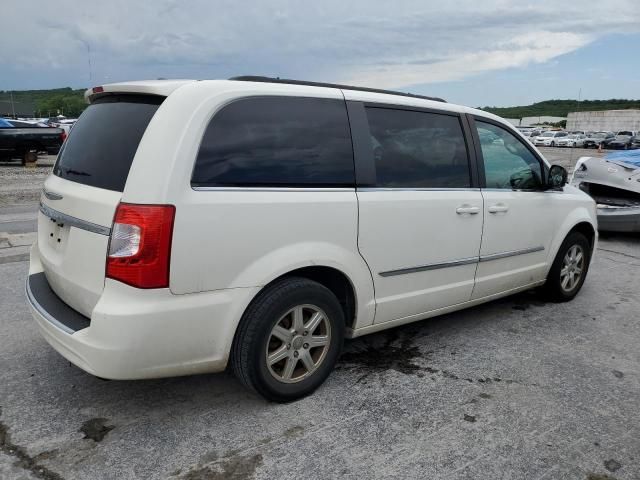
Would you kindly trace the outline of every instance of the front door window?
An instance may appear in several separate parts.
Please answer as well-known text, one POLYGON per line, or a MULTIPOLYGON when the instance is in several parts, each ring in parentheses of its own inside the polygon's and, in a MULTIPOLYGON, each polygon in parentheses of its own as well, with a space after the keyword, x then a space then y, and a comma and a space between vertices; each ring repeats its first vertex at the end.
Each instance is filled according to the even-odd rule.
POLYGON ((522 190, 539 190, 542 185, 541 163, 518 138, 506 129, 492 124, 476 120, 476 123, 484 161, 484 167, 486 182, 486 188, 497 189, 522 190))

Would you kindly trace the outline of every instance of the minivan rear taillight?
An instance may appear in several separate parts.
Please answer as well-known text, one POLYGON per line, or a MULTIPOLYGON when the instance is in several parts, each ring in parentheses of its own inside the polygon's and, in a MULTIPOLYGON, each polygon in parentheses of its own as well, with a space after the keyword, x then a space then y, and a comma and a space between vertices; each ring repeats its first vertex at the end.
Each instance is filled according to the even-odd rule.
POLYGON ((147 205, 120 203, 116 211, 110 238, 106 269, 106 276, 138 288, 165 288, 169 286, 169 269, 172 235, 175 212, 175 207, 171 205, 147 205))

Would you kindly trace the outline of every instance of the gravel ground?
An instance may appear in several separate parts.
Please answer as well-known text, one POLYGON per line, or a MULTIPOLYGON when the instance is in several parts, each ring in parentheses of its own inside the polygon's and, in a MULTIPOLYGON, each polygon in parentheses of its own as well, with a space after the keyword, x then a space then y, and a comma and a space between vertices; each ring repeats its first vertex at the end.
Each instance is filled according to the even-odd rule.
POLYGON ((349 341, 336 371, 316 393, 306 399, 286 405, 269 404, 242 388, 232 376, 224 374, 128 382, 102 381, 69 364, 45 343, 26 307, 23 287, 27 269, 26 261, 0 265, 0 365, 0 478, 87 479, 157 479, 192 480, 302 478, 387 479, 521 479, 632 480, 640 478, 640 353, 639 294, 640 237, 613 237, 603 240, 582 292, 572 303, 547 304, 530 292, 456 313, 349 341))
POLYGON ((55 161, 56 156, 40 156, 35 167, 24 167, 15 162, 0 162, 0 207, 21 204, 33 203, 38 201, 43 182, 49 174, 55 161))

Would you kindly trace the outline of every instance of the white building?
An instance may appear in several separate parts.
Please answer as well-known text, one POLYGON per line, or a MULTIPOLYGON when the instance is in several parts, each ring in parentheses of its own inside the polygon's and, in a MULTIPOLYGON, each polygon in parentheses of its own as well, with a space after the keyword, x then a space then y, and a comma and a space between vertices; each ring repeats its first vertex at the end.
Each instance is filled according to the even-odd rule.
POLYGON ((616 132, 622 130, 640 131, 640 109, 628 109, 624 110, 591 111, 577 112, 569 113, 567 120, 567 130, 598 131, 611 131, 616 132))

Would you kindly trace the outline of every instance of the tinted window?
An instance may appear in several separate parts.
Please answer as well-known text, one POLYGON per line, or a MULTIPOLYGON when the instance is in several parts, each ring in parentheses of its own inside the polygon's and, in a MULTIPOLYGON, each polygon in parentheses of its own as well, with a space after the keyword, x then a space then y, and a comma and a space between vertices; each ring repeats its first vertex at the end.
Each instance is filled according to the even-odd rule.
POLYGON ((366 109, 370 130, 376 168, 377 186, 384 187, 425 188, 462 188, 470 186, 469 164, 466 146, 459 118, 450 115, 372 107, 366 109))
POLYGON ((511 133, 505 129, 495 125, 475 120, 476 123, 482 151, 487 188, 510 189, 539 189, 542 183, 541 166, 539 161, 523 143, 511 133))
POLYGON ((198 186, 353 186, 355 181, 352 146, 345 102, 340 100, 292 97, 256 97, 239 100, 225 107, 215 115, 205 132, 197 158, 191 184, 198 186))
POLYGON ((79 117, 61 151, 53 173, 60 177, 76 182, 100 188, 117 191, 123 191, 130 168, 142 136, 163 98, 150 96, 128 96, 106 97, 98 100, 87 108, 79 117))

